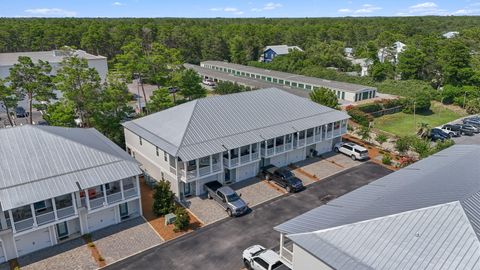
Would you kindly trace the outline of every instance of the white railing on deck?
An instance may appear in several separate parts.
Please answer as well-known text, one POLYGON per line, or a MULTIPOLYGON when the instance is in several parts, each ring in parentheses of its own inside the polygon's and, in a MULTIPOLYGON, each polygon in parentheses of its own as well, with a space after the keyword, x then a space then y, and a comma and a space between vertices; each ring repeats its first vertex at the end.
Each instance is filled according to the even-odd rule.
POLYGON ((57 217, 60 219, 65 218, 71 216, 73 216, 75 213, 74 207, 73 206, 69 206, 71 207, 68 207, 57 209, 57 217))
POLYGON ((53 211, 50 212, 42 214, 37 214, 36 217, 37 225, 42 225, 50 222, 55 221, 55 215, 53 211))

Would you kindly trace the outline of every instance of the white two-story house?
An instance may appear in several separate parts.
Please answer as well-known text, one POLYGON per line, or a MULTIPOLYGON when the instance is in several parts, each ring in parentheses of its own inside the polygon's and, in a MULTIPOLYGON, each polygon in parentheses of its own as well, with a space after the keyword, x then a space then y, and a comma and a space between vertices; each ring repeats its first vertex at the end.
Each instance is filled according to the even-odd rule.
POLYGON ((208 97, 188 102, 145 117, 124 123, 125 137, 127 150, 136 160, 140 162, 145 173, 157 180, 170 180, 172 191, 180 198, 191 195, 200 195, 205 193, 204 184, 216 180, 225 184, 241 181, 256 176, 261 167, 272 164, 280 167, 303 160, 309 156, 331 151, 333 142, 340 140, 347 130, 348 114, 318 104, 306 99, 275 88, 266 89, 221 96, 208 97))
POLYGON ((138 177, 141 173, 138 163, 120 148, 94 129, 77 129, 56 127, 24 125, 0 130, 0 263, 67 240, 120 222, 126 219, 141 215, 140 189, 138 177))

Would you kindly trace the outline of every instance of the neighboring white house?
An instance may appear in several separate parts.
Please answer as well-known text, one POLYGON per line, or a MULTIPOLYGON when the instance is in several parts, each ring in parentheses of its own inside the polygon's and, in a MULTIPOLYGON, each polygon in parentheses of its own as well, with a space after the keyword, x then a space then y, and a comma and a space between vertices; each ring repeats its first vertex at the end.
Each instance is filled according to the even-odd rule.
MULTIPOLYGON (((60 64, 64 58, 68 55, 67 51, 63 50, 54 50, 50 51, 22 52, 0 53, 0 78, 4 78, 8 76, 10 68, 15 64, 18 63, 18 57, 23 56, 30 57, 35 64, 39 60, 48 61, 52 67, 52 74, 56 74, 57 71, 61 68, 60 64)), ((96 69, 99 74, 102 81, 105 81, 108 70, 107 63, 107 58, 103 56, 98 56, 87 53, 82 50, 76 50, 72 53, 80 58, 83 58, 87 60, 89 67, 96 69)))
POLYGON ((456 145, 388 175, 275 227, 280 234, 280 259, 293 270, 314 269, 340 269, 344 270, 371 269, 387 270, 404 269, 480 269, 480 241, 478 237, 480 233, 480 190, 479 171, 480 145, 456 145))
POLYGON ((270 46, 266 46, 260 58, 261 63, 262 62, 270 62, 277 56, 285 55, 295 50, 299 51, 303 51, 300 47, 296 46, 280 45, 274 45, 270 46))
POLYGON ((406 45, 400 41, 396 41, 391 47, 386 47, 379 49, 377 55, 380 62, 383 63, 387 60, 395 64, 398 63, 398 59, 401 52, 402 53, 405 49, 406 45))
POLYGON ((349 58, 353 58, 354 56, 354 49, 350 47, 346 47, 345 49, 344 47, 344 53, 345 57, 349 58))
POLYGON ((94 129, 79 129, 45 126, 24 125, 0 130, 0 140, 2 144, 0 148, 0 263, 56 244, 105 227, 119 223, 125 219, 141 215, 141 207, 139 183, 140 168, 138 163, 120 148, 94 129))
POLYGON ((449 39, 456 37, 458 34, 459 36, 459 32, 457 31, 450 31, 452 32, 447 32, 442 35, 444 38, 449 39))
POLYGON ((168 180, 171 184, 171 188, 178 198, 205 194, 204 184, 216 180, 225 184, 241 181, 256 176, 261 167, 272 164, 280 167, 303 160, 308 156, 330 152, 334 142, 340 141, 342 135, 346 133, 348 115, 344 112, 335 110, 275 88, 271 88, 220 96, 209 97, 191 101, 145 117, 124 123, 127 152, 140 162, 145 173, 157 180, 168 180))
POLYGON ((361 68, 361 72, 356 74, 362 76, 360 77, 368 76, 370 67, 373 63, 373 61, 371 59, 365 58, 356 59, 352 58, 347 58, 352 64, 353 65, 359 65, 361 68))

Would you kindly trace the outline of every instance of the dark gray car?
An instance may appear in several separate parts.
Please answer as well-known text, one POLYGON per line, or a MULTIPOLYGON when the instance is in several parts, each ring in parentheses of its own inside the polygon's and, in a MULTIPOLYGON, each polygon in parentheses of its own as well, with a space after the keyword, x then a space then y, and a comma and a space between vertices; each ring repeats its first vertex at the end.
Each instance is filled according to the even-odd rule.
POLYGON ((207 190, 209 198, 214 200, 218 202, 220 206, 225 209, 225 210, 229 216, 239 216, 247 212, 249 208, 247 204, 241 199, 241 195, 239 195, 231 188, 227 186, 224 186, 217 181, 211 181, 213 182, 206 183, 205 186, 207 190))

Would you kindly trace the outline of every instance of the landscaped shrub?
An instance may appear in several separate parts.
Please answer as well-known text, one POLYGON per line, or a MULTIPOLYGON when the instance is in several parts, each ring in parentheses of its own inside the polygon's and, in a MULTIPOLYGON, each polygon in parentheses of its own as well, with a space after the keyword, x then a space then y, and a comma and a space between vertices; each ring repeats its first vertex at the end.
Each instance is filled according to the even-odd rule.
POLYGON ((391 165, 392 161, 391 156, 387 154, 386 154, 384 155, 383 155, 382 159, 382 163, 386 165, 391 165))
POLYGON ((174 210, 174 193, 170 189, 170 183, 166 181, 162 180, 155 185, 154 189, 153 200, 154 198, 153 207, 153 212, 158 216, 162 216, 168 214, 174 210))
POLYGON ((379 111, 383 110, 383 108, 381 104, 377 103, 367 103, 369 104, 360 105, 356 107, 359 110, 366 113, 370 113, 379 111))
POLYGON ((410 136, 404 136, 399 138, 398 138, 395 144, 395 147, 398 152, 402 153, 406 153, 411 148, 412 144, 412 137, 410 136))
POLYGON ((433 150, 432 149, 432 154, 443 150, 450 147, 451 146, 452 146, 456 143, 453 140, 449 139, 450 140, 438 141, 436 144, 433 150))
POLYGON ((384 134, 380 134, 376 136, 376 141, 381 145, 387 141, 388 140, 388 136, 387 136, 384 134))
POLYGON ((175 211, 176 218, 174 223, 175 229, 175 230, 179 231, 187 229, 189 225, 190 221, 190 217, 184 207, 178 207, 177 208, 175 211))
POLYGON ((415 138, 412 143, 412 146, 413 150, 419 154, 420 158, 424 158, 430 155, 432 148, 431 150, 430 140, 426 139, 423 139, 415 137, 415 138))
POLYGON ((351 116, 353 121, 361 125, 365 126, 369 126, 369 124, 373 119, 373 117, 355 108, 351 108, 350 110, 347 110, 347 113, 351 116))
POLYGON ((402 105, 400 99, 383 99, 377 102, 383 106, 384 109, 387 109, 397 107, 402 105))
POLYGON ((403 112, 408 113, 413 113, 414 111, 418 113, 419 112, 426 112, 430 110, 431 104, 431 98, 429 94, 425 93, 419 93, 419 96, 415 97, 404 98, 401 100, 403 108, 403 112))

